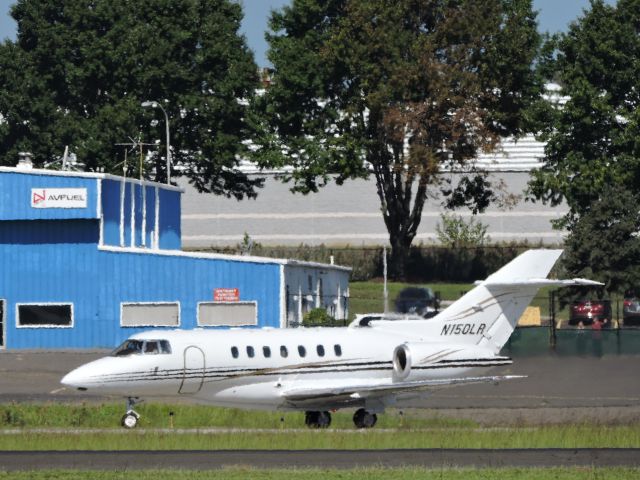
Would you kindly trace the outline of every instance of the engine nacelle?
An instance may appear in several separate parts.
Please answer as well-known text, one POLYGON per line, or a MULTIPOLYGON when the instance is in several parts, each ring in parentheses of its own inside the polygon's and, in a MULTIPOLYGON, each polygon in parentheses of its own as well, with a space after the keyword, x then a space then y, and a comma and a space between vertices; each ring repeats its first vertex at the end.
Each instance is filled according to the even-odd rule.
MULTIPOLYGON (((423 343, 415 342, 413 343, 405 343, 397 346, 394 350, 392 360, 393 378, 397 381, 405 381, 410 375, 413 367, 431 365, 443 362, 459 361, 464 364, 472 361, 476 363, 482 362, 484 366, 490 366, 486 362, 497 362, 496 365, 502 365, 507 360, 510 364, 510 359, 503 357, 497 357, 490 351, 485 348, 473 346, 460 346, 459 348, 449 345, 445 347, 441 345, 435 345, 431 343, 423 343)), ((455 366, 473 366, 460 364, 455 366)))
POLYGON ((409 343, 405 343, 398 346, 394 349, 392 360, 393 375, 395 380, 404 380, 408 378, 411 372, 412 367, 423 360, 443 349, 436 347, 431 344, 409 343))

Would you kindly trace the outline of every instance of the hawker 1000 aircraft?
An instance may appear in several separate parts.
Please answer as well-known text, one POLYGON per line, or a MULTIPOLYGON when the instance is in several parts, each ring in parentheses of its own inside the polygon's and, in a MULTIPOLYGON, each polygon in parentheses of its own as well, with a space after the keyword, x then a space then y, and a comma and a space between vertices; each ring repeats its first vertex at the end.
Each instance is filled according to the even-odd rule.
POLYGON ((306 412, 306 424, 311 427, 327 427, 331 421, 330 411, 355 407, 354 422, 359 429, 375 426, 378 414, 391 406, 402 407, 403 402, 421 397, 438 388, 454 385, 507 380, 515 377, 485 375, 489 368, 512 363, 510 358, 499 355, 525 309, 542 286, 595 285, 599 283, 584 279, 552 280, 546 278, 562 250, 529 250, 478 284, 461 298, 432 318, 423 320, 383 320, 357 319, 346 328, 330 328, 198 330, 156 330, 133 335, 110 355, 77 368, 61 379, 64 385, 92 393, 122 395, 128 399, 127 410, 122 420, 123 427, 133 428, 140 417, 133 409, 135 401, 146 396, 181 396, 220 406, 270 410, 297 410, 306 412))

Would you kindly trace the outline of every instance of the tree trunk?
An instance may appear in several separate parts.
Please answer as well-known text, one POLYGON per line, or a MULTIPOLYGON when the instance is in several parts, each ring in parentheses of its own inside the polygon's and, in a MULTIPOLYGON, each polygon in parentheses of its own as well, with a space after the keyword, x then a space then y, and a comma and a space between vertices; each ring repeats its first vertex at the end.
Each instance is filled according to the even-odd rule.
POLYGON ((409 238, 390 235, 391 253, 389 260, 389 277, 393 280, 397 281, 406 280, 406 275, 409 258, 412 239, 409 238))

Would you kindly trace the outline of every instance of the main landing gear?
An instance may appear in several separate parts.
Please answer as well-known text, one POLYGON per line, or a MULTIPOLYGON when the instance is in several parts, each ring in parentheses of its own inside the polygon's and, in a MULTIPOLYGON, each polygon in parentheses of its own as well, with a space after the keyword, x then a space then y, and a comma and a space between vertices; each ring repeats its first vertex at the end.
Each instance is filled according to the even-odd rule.
MULTIPOLYGON (((331 422, 331 414, 327 411, 307 411, 305 414, 305 424, 310 428, 326 428, 330 426, 331 422)), ((377 421, 377 415, 368 411, 363 408, 358 409, 353 416, 353 421, 356 427, 360 429, 374 427, 377 421)))
POLYGON ((353 417, 353 421, 356 427, 360 429, 365 428, 371 428, 376 425, 377 420, 377 416, 375 413, 371 413, 367 411, 363 408, 356 411, 353 417))
POLYGON ((331 414, 327 411, 306 411, 305 414, 305 424, 310 428, 328 428, 331 423, 331 414))
POLYGON ((128 397, 126 406, 127 410, 125 414, 121 420, 121 425, 126 428, 129 429, 135 428, 137 426, 140 416, 133 408, 138 398, 128 397))

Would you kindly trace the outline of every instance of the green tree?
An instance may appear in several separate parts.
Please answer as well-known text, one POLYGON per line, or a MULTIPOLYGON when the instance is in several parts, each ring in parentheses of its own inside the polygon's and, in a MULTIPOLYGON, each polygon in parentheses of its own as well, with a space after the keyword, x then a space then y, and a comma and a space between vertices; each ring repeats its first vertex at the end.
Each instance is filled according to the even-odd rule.
POLYGON ((569 208, 568 214, 556 223, 557 228, 568 228, 568 266, 575 272, 590 272, 596 277, 606 282, 609 289, 623 288, 623 283, 615 269, 637 269, 640 264, 636 254, 638 240, 633 232, 620 233, 620 226, 630 226, 638 232, 637 213, 631 208, 621 208, 620 197, 638 207, 637 199, 628 192, 638 192, 640 185, 640 112, 640 0, 620 0, 614 7, 599 0, 593 0, 588 11, 555 41, 556 57, 549 57, 547 68, 561 84, 561 93, 567 97, 566 103, 548 110, 548 125, 542 136, 547 142, 544 167, 533 173, 530 185, 531 196, 556 206, 565 201, 569 208), (594 250, 587 255, 585 245, 594 250))
POLYGON ((255 103, 255 120, 258 126, 256 158, 265 166, 291 168, 284 180, 293 181, 293 190, 305 193, 315 191, 333 179, 339 184, 350 178, 373 176, 392 248, 393 276, 402 278, 411 243, 417 233, 426 197, 433 187, 444 191, 449 206, 469 206, 476 212, 485 208, 495 195, 485 176, 471 162, 478 152, 493 150, 502 136, 521 133, 527 128, 523 111, 540 97, 541 83, 531 67, 540 44, 530 0, 396 0, 294 0, 292 6, 273 13, 270 22, 269 57, 274 67, 273 83, 255 103), (465 172, 459 184, 450 184, 442 173, 445 169, 465 172))
POLYGON ((602 197, 592 203, 588 215, 583 215, 576 221, 566 242, 566 252, 563 263, 567 270, 580 277, 598 279, 605 283, 605 290, 612 292, 624 292, 630 289, 637 289, 640 284, 640 241, 637 236, 640 229, 640 196, 636 193, 614 186, 604 186, 602 197))
POLYGON ((242 13, 240 5, 229 0, 70 0, 62 2, 53 0, 18 0, 10 12, 18 24, 17 42, 6 41, 0 48, 0 164, 15 165, 18 150, 33 151, 37 167, 60 157, 65 145, 91 170, 104 169, 108 172, 117 172, 124 153, 116 144, 141 136, 144 141, 156 140, 154 180, 165 181, 165 120, 161 111, 141 108, 141 101, 158 101, 169 115, 173 163, 199 190, 239 197, 256 195, 254 189, 262 181, 248 178, 237 170, 238 156, 244 153, 248 129, 245 121, 246 99, 250 98, 258 84, 256 65, 243 37, 238 34, 242 13))
POLYGON ((444 246, 455 249, 462 248, 475 248, 484 246, 491 238, 487 235, 488 226, 472 216, 467 222, 460 215, 450 214, 441 214, 441 222, 436 225, 436 231, 439 242, 444 246))

